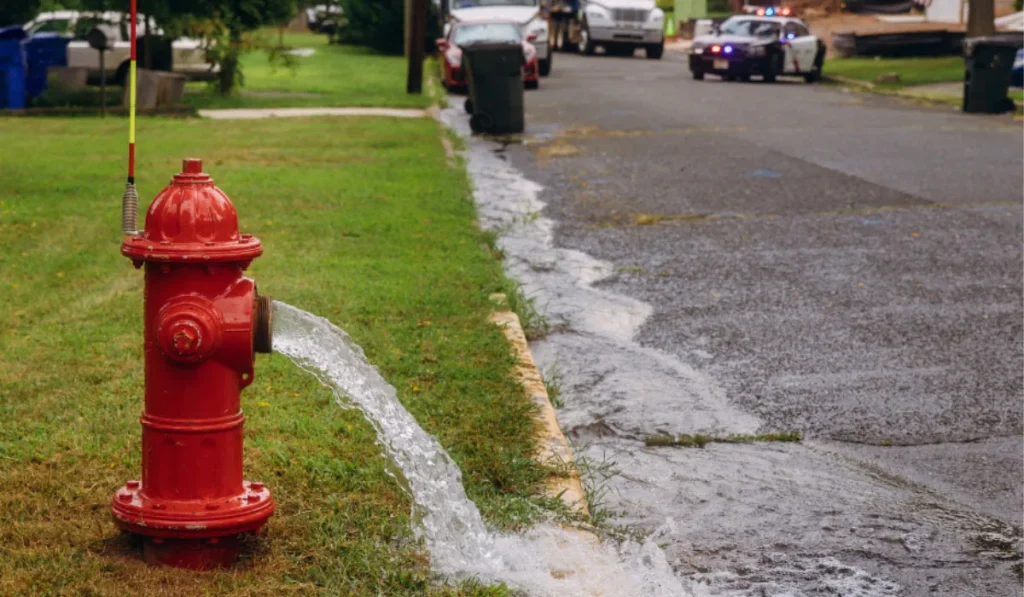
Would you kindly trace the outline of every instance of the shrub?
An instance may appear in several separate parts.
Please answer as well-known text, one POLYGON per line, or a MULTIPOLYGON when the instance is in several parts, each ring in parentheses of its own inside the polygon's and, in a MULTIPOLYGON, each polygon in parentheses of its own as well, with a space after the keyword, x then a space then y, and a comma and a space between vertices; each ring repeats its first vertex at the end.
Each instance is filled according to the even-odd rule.
MULTIPOLYGON (((337 33, 336 39, 341 43, 368 47, 378 52, 386 54, 402 54, 404 50, 404 0, 340 0, 346 23, 337 33)), ((440 36, 440 29, 437 8, 432 1, 427 0, 428 11, 425 44, 426 51, 432 51, 434 39, 440 36)))

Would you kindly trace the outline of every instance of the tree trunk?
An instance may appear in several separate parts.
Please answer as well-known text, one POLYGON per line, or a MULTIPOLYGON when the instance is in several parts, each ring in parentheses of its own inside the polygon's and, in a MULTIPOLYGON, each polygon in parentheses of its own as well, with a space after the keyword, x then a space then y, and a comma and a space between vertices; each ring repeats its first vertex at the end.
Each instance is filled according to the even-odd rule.
POLYGON ((146 29, 144 41, 144 50, 145 54, 144 63, 144 68, 148 69, 152 69, 152 50, 151 39, 154 34, 155 27, 154 25, 152 16, 147 14, 146 17, 146 29))
POLYGON ((230 95, 235 87, 239 74, 239 60, 241 51, 242 39, 242 33, 239 31, 231 30, 229 38, 229 47, 221 62, 221 68, 218 78, 218 92, 222 95, 230 95))
POLYGON ((994 0, 968 0, 968 17, 967 30, 966 34, 968 38, 988 36, 995 34, 994 15, 994 0))

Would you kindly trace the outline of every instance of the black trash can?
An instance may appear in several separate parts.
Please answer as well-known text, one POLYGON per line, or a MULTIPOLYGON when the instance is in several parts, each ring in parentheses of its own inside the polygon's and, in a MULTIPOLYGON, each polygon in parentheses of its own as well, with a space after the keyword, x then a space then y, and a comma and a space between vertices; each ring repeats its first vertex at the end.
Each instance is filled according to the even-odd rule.
POLYGON ((522 69, 525 63, 522 45, 518 43, 477 43, 466 45, 463 49, 463 58, 469 71, 469 97, 466 108, 472 115, 470 122, 473 132, 497 134, 520 133, 525 129, 524 98, 524 86, 522 78, 522 69))
POLYGON ((962 110, 967 113, 1002 113, 1014 110, 1014 103, 1008 96, 1013 62, 1018 49, 1024 45, 1024 36, 1005 36, 967 39, 964 44, 965 68, 965 81, 962 110))

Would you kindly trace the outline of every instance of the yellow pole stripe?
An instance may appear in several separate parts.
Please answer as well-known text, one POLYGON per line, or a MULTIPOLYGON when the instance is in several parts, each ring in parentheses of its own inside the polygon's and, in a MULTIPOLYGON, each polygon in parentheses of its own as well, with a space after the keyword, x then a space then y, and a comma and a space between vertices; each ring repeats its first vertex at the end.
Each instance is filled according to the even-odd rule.
POLYGON ((130 97, 129 130, 129 142, 134 145, 135 142, 135 129, 136 101, 136 63, 133 59, 130 64, 130 97))

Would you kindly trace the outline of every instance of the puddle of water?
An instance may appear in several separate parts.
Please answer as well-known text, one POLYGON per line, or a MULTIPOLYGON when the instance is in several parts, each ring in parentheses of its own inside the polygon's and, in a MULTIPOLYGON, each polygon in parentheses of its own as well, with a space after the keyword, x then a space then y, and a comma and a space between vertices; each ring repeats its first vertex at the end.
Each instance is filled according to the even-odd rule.
POLYGON ((530 344, 541 367, 558 364, 567 396, 587 395, 587 402, 568 400, 559 413, 559 420, 565 430, 586 426, 598 420, 616 436, 638 438, 651 434, 707 433, 738 434, 754 433, 761 421, 730 406, 723 391, 708 375, 662 351, 641 346, 632 339, 653 310, 647 303, 592 287, 615 273, 612 264, 595 259, 582 252, 554 247, 554 221, 538 216, 546 205, 537 198, 542 187, 528 180, 506 160, 494 154, 492 144, 472 138, 460 108, 443 110, 440 119, 468 139, 467 165, 474 183, 481 226, 503 232, 498 242, 506 257, 506 272, 520 283, 548 318, 554 329, 572 329, 572 333, 551 335, 545 340, 530 344), (621 408, 622 396, 630 396, 631 408, 621 408), (672 402, 664 400, 665 395, 676 397, 672 402))
MULTIPOLYGON (((577 449, 591 461, 623 466, 622 479, 612 479, 606 487, 608 508, 620 513, 619 522, 657 531, 693 595, 801 597, 828 594, 862 597, 890 597, 899 593, 899 586, 861 569, 838 562, 812 548, 792 556, 776 554, 752 537, 774 533, 778 518, 771 514, 779 507, 786 511, 787 465, 773 478, 748 485, 750 473, 775 466, 762 457, 730 467, 727 481, 716 482, 710 495, 700 493, 717 470, 736 459, 722 454, 688 469, 682 465, 658 467, 660 452, 643 449, 642 437, 649 434, 705 433, 710 435, 755 433, 761 425, 760 420, 731 406, 724 391, 709 375, 669 353, 638 345, 633 338, 652 312, 650 304, 592 286, 615 274, 613 265, 580 252, 554 246, 555 222, 539 215, 546 205, 538 199, 542 187, 526 179, 505 156, 496 156, 487 141, 471 138, 458 108, 441 112, 441 120, 467 139, 466 162, 474 183, 474 194, 482 227, 499 231, 506 272, 520 283, 556 330, 543 340, 530 343, 539 367, 558 367, 564 404, 557 414, 561 426, 582 445, 577 449), (708 561, 699 551, 721 531, 729 531, 722 553, 738 552, 742 565, 731 557, 714 558, 709 569, 687 564, 708 561), (760 503, 756 496, 764 488, 776 490, 774 503, 760 503), (623 451, 636 451, 638 460, 608 461, 607 457, 622 457, 623 451), (738 504, 736 495, 754 494, 753 504, 738 504), (747 535, 734 531, 742 525, 731 520, 749 522, 747 535), (679 513, 680 524, 663 525, 664 520, 679 513), (758 521, 768 525, 761 533, 758 521)), ((686 452, 671 453, 686 462, 686 452)), ((799 515, 798 503, 791 508, 799 515)))
POLYGON ((274 302, 274 350, 285 355, 333 390, 340 405, 358 407, 377 432, 378 442, 393 468, 391 472, 412 498, 414 531, 430 550, 432 570, 450 579, 476 578, 489 583, 503 583, 534 596, 672 597, 690 594, 673 574, 654 537, 643 543, 602 544, 577 532, 541 524, 523 535, 498 534, 487 529, 476 506, 467 497, 462 485, 461 472, 437 440, 424 431, 398 400, 395 389, 385 381, 350 337, 328 321, 283 303, 274 302))

